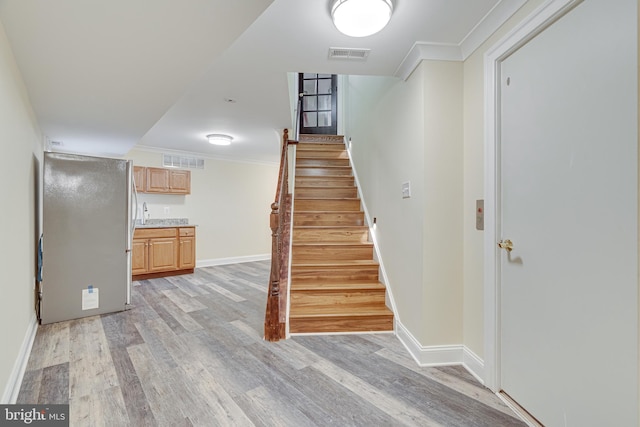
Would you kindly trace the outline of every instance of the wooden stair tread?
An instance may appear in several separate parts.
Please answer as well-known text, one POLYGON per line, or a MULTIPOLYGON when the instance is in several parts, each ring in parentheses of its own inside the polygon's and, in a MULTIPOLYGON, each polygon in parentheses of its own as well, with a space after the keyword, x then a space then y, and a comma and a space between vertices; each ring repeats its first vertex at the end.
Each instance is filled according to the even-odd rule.
POLYGON ((310 177, 312 176, 317 177, 352 177, 352 169, 349 167, 306 167, 296 167, 296 177, 310 177))
POLYGON ((379 266, 379 263, 373 260, 317 260, 312 262, 310 261, 305 261, 295 262, 291 264, 291 268, 312 268, 317 267, 324 268, 322 267, 348 268, 356 266, 366 267, 375 266, 379 266))
POLYGON ((317 199, 330 200, 339 198, 340 199, 356 199, 360 200, 357 193, 357 189, 354 185, 350 187, 333 187, 329 188, 325 187, 296 187, 295 192, 297 199, 317 199))
POLYGON ((305 169, 330 169, 328 170, 342 169, 351 171, 351 166, 347 165, 296 165, 296 170, 305 169))
POLYGON ((330 176, 351 176, 352 170, 353 169, 349 166, 308 166, 296 166, 296 172, 297 176, 314 176, 319 177, 326 176, 320 173, 339 173, 342 175, 327 175, 330 176), (316 175, 307 175, 301 174, 304 172, 309 174, 314 173, 316 175))
MULTIPOLYGON (((294 230, 298 229, 307 230, 325 230, 336 229, 342 231, 347 231, 347 229, 354 229, 360 231, 368 230, 368 227, 364 225, 340 225, 332 226, 326 225, 322 226, 308 225, 302 226, 293 226, 294 230)), ((313 211, 305 211, 305 213, 311 212, 313 211)))
POLYGON ((364 211, 304 211, 296 210, 293 220, 294 227, 303 226, 364 226, 365 224, 364 211))
POLYGON ((311 189, 315 190, 319 188, 324 189, 338 189, 336 190, 345 189, 351 189, 358 188, 353 185, 328 185, 320 187, 316 186, 296 185, 295 188, 296 191, 300 189, 303 190, 311 190, 311 189))
POLYGON ((378 281, 369 281, 365 280, 359 281, 354 280, 348 281, 335 281, 333 282, 324 280, 300 282, 292 280, 291 287, 291 291, 311 291, 324 290, 328 291, 343 290, 347 291, 364 290, 375 290, 386 289, 384 285, 378 281))
POLYGON ((300 134, 298 140, 298 146, 303 146, 306 144, 339 145, 344 146, 344 135, 324 135, 304 134, 300 134))
POLYGON ((354 175, 342 176, 333 176, 311 175, 296 175, 295 180, 298 181, 303 181, 316 183, 316 181, 354 181, 354 175))
POLYGON ((346 148, 344 144, 338 143, 333 144, 329 143, 326 144, 311 143, 307 144, 298 144, 296 152, 296 156, 309 152, 315 152, 336 153, 345 152, 346 148))
POLYGON ((342 149, 333 149, 327 150, 320 148, 309 149, 303 150, 298 150, 296 153, 296 159, 317 159, 316 155, 330 156, 326 158, 335 159, 349 160, 348 152, 343 146, 342 149), (334 157, 337 155, 341 155, 344 157, 334 157), (345 156, 343 155, 348 154, 345 156))
POLYGON ((322 189, 329 188, 357 188, 353 179, 353 176, 318 176, 308 175, 303 177, 310 179, 304 180, 297 179, 295 188, 313 189, 322 188, 322 189))
MULTIPOLYGON (((302 214, 306 216, 316 216, 320 215, 335 216, 364 216, 364 211, 338 211, 340 210, 332 211, 306 210, 302 211, 298 208, 297 213, 302 214)), ((323 218, 319 218, 320 221, 323 218)), ((310 227, 314 225, 308 225, 310 227)), ((365 225, 360 225, 363 226, 365 225)))
POLYGON ((339 241, 333 241, 330 240, 326 241, 302 242, 297 242, 292 244, 293 247, 299 246, 303 246, 307 247, 312 246, 358 246, 356 247, 367 246, 372 247, 374 243, 370 242, 361 242, 339 241))
POLYGON ((307 307, 307 306, 299 308, 291 307, 290 312, 290 318, 322 318, 333 317, 356 318, 372 316, 393 316, 393 314, 387 306, 382 304, 378 304, 367 307, 361 307, 355 312, 352 307, 339 305, 328 307, 307 307))
POLYGON ((360 201, 360 197, 319 197, 313 196, 315 197, 308 197, 298 196, 294 199, 298 200, 302 200, 309 201, 309 200, 316 201, 314 200, 321 201, 360 201))
POLYGON ((313 142, 302 142, 297 144, 297 149, 308 150, 325 150, 339 149, 346 150, 346 146, 343 141, 327 142, 313 142))
MULTIPOLYGON (((364 220, 364 211, 342 211, 338 210, 334 211, 327 211, 307 210, 301 211, 298 209, 296 213, 306 218, 311 217, 315 218, 320 221, 324 220, 324 216, 331 217, 356 217, 360 218, 364 220)), ((313 224, 309 224, 308 226, 313 226, 313 224)), ((359 226, 364 226, 363 224, 359 226)))

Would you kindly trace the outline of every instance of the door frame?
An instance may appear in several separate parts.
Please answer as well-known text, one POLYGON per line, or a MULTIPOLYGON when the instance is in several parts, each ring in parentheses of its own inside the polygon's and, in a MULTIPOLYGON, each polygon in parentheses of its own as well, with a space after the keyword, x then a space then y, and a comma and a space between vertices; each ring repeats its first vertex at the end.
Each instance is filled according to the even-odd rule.
POLYGON ((500 84, 501 78, 501 65, 504 60, 571 10, 585 0, 549 0, 533 12, 523 21, 486 52, 484 60, 485 88, 485 189, 484 276, 484 376, 485 385, 495 393, 501 391, 501 342, 501 319, 500 304, 501 286, 499 249, 496 244, 501 238, 501 173, 500 166, 501 144, 500 84))

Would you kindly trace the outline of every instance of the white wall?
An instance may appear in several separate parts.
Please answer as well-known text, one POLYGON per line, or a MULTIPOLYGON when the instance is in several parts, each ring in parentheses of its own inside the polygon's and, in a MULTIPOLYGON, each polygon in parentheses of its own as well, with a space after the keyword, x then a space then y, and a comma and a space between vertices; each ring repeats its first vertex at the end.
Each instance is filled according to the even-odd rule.
POLYGON ((418 77, 405 82, 391 78, 350 76, 348 80, 348 112, 347 137, 351 138, 351 153, 369 215, 377 218, 376 237, 397 308, 398 320, 416 336, 423 332, 422 289, 422 244, 424 201, 423 187, 424 177, 423 164, 424 142, 423 113, 423 81, 418 77), (413 198, 402 200, 401 187, 403 181, 411 181, 413 198))
POLYGON ((41 229, 39 188, 42 157, 42 139, 23 82, 1 23, 0 24, 0 146, 5 160, 0 170, 2 208, 0 214, 4 228, 0 256, 0 269, 2 276, 0 283, 0 335, 2 342, 0 349, 0 385, 3 391, 1 403, 7 403, 15 398, 13 385, 21 378, 15 377, 20 370, 19 366, 35 324, 35 303, 34 292, 36 269, 36 255, 37 241, 41 229))
POLYGON ((399 322, 423 347, 461 344, 462 338, 462 111, 462 64, 453 62, 434 62, 424 61, 406 82, 391 78, 350 76, 348 80, 348 112, 347 136, 352 139, 351 152, 369 215, 378 219, 375 234, 397 308, 399 322), (402 182, 411 182, 411 198, 402 199, 402 182))
POLYGON ((475 212, 476 200, 484 198, 484 55, 495 43, 543 3, 543 0, 529 0, 518 12, 464 62, 464 143, 463 147, 464 191, 463 222, 464 260, 463 266, 464 276, 463 304, 464 344, 480 357, 484 357, 484 329, 483 288, 484 267, 483 232, 475 229, 475 212))
POLYGON ((424 61, 405 82, 393 78, 348 76, 346 137, 353 139, 352 154, 370 216, 377 216, 377 237, 397 307, 400 321, 423 346, 462 344, 481 358, 484 354, 483 265, 483 232, 475 229, 475 200, 484 198, 484 53, 545 1, 530 0, 487 41, 463 63, 424 61), (400 199, 400 184, 407 180, 411 180, 413 196, 409 201, 400 199))
MULTIPOLYGON (((196 256, 199 266, 250 257, 271 256, 271 231, 269 227, 270 204, 274 201, 278 171, 278 165, 247 163, 205 158, 205 170, 191 169, 191 195, 163 195, 139 193, 139 205, 146 201, 151 218, 188 218, 190 223, 197 225, 196 234, 196 256), (169 213, 165 213, 165 208, 169 208, 169 213)), ((162 152, 133 149, 125 157, 132 160, 136 166, 162 167, 162 152)))
POLYGON ((424 122, 425 134, 424 171, 425 175, 424 250, 423 260, 424 280, 423 310, 425 314, 426 344, 433 345, 460 344, 462 340, 463 240, 462 226, 463 188, 463 88, 462 84, 463 68, 461 62, 424 61, 422 65, 424 85, 424 122))

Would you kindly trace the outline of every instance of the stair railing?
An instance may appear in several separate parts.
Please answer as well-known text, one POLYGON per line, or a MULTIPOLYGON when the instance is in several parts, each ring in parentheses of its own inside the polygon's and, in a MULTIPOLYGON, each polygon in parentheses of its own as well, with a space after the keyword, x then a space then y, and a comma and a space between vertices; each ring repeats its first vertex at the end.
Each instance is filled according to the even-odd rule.
POLYGON ((289 176, 288 153, 289 147, 288 130, 284 128, 281 160, 276 194, 275 201, 271 204, 270 225, 272 232, 271 268, 264 327, 264 338, 268 341, 278 341, 286 337, 286 299, 287 295, 286 286, 288 278, 289 256, 289 229, 291 213, 291 198, 289 192, 289 176))

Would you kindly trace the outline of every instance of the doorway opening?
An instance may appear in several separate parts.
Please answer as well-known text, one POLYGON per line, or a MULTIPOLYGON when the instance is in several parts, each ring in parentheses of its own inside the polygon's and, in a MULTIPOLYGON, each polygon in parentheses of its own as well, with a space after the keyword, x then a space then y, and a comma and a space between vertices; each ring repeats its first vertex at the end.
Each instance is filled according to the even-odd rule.
POLYGON ((302 101, 300 111, 300 133, 305 134, 318 134, 337 135, 337 75, 312 73, 298 73, 299 96, 302 101))

